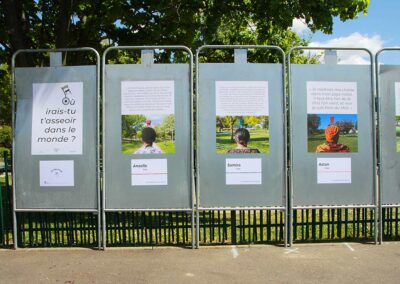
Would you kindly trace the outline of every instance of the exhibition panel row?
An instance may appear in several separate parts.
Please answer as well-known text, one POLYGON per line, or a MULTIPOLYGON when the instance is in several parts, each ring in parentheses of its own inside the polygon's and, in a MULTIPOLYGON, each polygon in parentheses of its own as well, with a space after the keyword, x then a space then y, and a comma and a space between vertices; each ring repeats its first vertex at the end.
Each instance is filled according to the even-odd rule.
MULTIPOLYGON (((325 53, 318 64, 292 64, 291 59, 295 51, 309 52, 316 48, 298 47, 291 50, 288 56, 277 46, 203 46, 197 50, 195 65, 191 50, 183 46, 108 47, 102 57, 92 48, 49 50, 22 50, 13 55, 13 134, 14 233, 16 237, 16 212, 33 211, 65 211, 92 212, 98 215, 99 235, 105 236, 106 212, 119 211, 191 211, 193 247, 198 242, 199 212, 203 210, 276 209, 285 212, 285 245, 290 242, 291 210, 307 208, 373 208, 375 213, 375 235, 377 239, 379 208, 400 205, 400 177, 396 174, 399 168, 400 118, 400 66, 378 65, 379 55, 392 49, 382 50, 374 57, 367 49, 317 48, 325 53), (50 53, 50 67, 19 67, 14 64, 21 53, 50 53), (95 59, 92 65, 66 66, 62 61, 63 52, 89 53, 95 59), (370 63, 363 65, 337 64, 337 52, 364 52, 370 63), (234 62, 207 62, 202 55, 217 50, 233 51, 234 62), (185 54, 186 63, 155 63, 155 57, 165 50, 172 50, 169 61, 174 62, 176 51, 185 54), (113 53, 126 55, 130 51, 141 52, 137 64, 123 64, 111 59, 113 53), (273 62, 248 62, 248 52, 256 50, 275 54, 273 62), (192 92, 194 64, 196 68, 196 92, 192 92)), ((98 245, 105 247, 104 236, 98 245)))

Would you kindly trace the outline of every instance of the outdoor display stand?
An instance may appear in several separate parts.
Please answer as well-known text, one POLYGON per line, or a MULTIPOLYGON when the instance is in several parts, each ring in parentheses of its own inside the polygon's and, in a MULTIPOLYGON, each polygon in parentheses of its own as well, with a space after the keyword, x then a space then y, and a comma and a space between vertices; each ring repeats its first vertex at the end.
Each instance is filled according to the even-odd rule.
POLYGON ((390 207, 400 207, 400 178, 399 174, 400 160, 400 85, 400 65, 393 65, 381 64, 379 61, 385 53, 387 56, 389 53, 398 57, 400 54, 400 48, 384 48, 376 53, 375 59, 378 101, 379 135, 379 159, 378 161, 380 173, 379 179, 380 191, 380 204, 381 208, 380 213, 380 242, 382 242, 383 236, 383 209, 390 207))
POLYGON ((17 212, 92 212, 98 215, 98 242, 99 248, 101 243, 100 194, 99 180, 98 155, 99 138, 98 131, 99 119, 98 115, 100 58, 96 50, 89 48, 72 48, 68 49, 47 50, 43 49, 33 50, 19 50, 13 55, 12 62, 13 152, 13 212, 14 248, 18 247, 17 218, 17 212), (16 67, 16 61, 21 54, 30 55, 36 54, 50 53, 50 67, 16 67), (62 61, 62 52, 89 53, 96 61, 96 65, 72 66, 63 66, 62 61))
MULTIPOLYGON (((373 61, 371 52, 366 49, 336 48, 319 48, 297 47, 290 50, 288 62, 294 51, 325 50, 325 64, 293 64, 289 64, 290 148, 290 181, 291 209, 360 208, 374 208, 374 227, 375 243, 377 239, 377 207, 378 203, 376 186, 375 129, 375 119, 373 85, 373 61), (370 59, 370 65, 347 65, 337 64, 336 51, 348 51, 365 53, 370 59)), ((292 231, 293 220, 291 216, 290 227, 292 231)), ((291 244, 293 234, 289 235, 291 244)))
MULTIPOLYGON (((192 245, 194 245, 194 212, 192 146, 192 73, 193 57, 189 48, 181 46, 130 46, 126 47, 110 47, 103 54, 103 205, 103 235, 106 236, 106 212, 135 211, 186 211, 192 213, 192 245), (131 50, 141 50, 141 64, 109 64, 107 57, 111 51, 128 51, 131 50), (189 63, 175 64, 154 64, 154 53, 165 49, 174 51, 171 56, 175 56, 175 52, 180 51, 187 55, 189 63)), ((102 244, 106 248, 106 239, 102 244)))
MULTIPOLYGON (((197 87, 197 196, 197 246, 199 246, 199 211, 204 210, 238 210, 247 209, 255 210, 268 209, 285 211, 285 220, 287 215, 286 182, 286 158, 285 85, 284 81, 285 67, 285 54, 279 47, 271 46, 202 46, 197 51, 196 61, 197 87), (234 50, 234 63, 201 63, 200 58, 202 52, 223 49, 234 50), (281 63, 247 63, 247 53, 249 49, 275 51, 281 58, 281 63)), ((285 246, 287 232, 285 223, 285 246)))

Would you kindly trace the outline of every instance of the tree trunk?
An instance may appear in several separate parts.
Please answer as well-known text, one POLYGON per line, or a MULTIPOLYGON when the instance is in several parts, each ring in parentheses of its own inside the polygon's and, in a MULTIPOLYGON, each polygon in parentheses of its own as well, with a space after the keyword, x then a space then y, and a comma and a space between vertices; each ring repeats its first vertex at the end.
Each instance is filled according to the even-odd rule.
POLYGON ((55 26, 56 30, 56 47, 59 48, 64 48, 68 47, 68 42, 70 25, 71 19, 70 21, 71 16, 73 1, 74 0, 58 0, 59 11, 58 16, 56 20, 55 26))
MULTIPOLYGON (((22 0, 3 0, 1 1, 4 12, 5 18, 5 23, 6 29, 10 39, 10 53, 13 53, 18 50, 21 49, 31 48, 28 43, 28 39, 26 35, 28 34, 29 26, 24 9, 22 0)), ((29 60, 26 53, 24 54, 20 54, 17 58, 17 66, 21 67, 26 66, 32 65, 32 60, 29 60)))

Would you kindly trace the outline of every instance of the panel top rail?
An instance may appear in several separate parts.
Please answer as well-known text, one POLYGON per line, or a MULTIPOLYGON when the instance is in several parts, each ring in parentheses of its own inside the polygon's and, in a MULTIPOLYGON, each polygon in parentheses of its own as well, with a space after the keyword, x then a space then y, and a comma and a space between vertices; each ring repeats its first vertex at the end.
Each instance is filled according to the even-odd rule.
POLYGON ((387 48, 383 48, 377 51, 375 57, 377 59, 379 55, 383 52, 390 51, 400 51, 400 47, 385 47, 387 48))
POLYGON ((380 66, 378 61, 379 57, 382 53, 387 52, 400 51, 400 47, 388 47, 380 49, 376 52, 375 56, 376 76, 376 91, 377 97, 380 97, 379 84, 380 83, 379 76, 379 68, 380 66))
POLYGON ((296 50, 328 50, 347 51, 363 51, 369 54, 371 65, 373 61, 373 56, 372 52, 368 49, 367 48, 349 47, 317 47, 295 46, 297 47, 293 47, 289 50, 288 57, 288 61, 290 65, 290 61, 292 53, 296 50))
POLYGON ((91 47, 80 47, 78 48, 65 48, 45 49, 20 49, 15 52, 12 56, 12 64, 11 66, 12 70, 16 67, 15 63, 17 56, 23 53, 48 53, 67 52, 76 52, 89 51, 93 52, 96 56, 96 61, 97 61, 96 65, 98 65, 100 60, 100 56, 97 50, 91 47))
POLYGON ((200 63, 199 62, 199 56, 202 51, 206 49, 267 49, 276 50, 282 55, 283 63, 285 62, 285 53, 282 48, 278 46, 268 45, 203 45, 196 50, 196 64, 200 63))
POLYGON ((162 45, 158 46, 154 45, 151 45, 147 46, 116 46, 108 47, 104 52, 102 57, 102 61, 103 65, 106 65, 106 60, 107 56, 110 51, 119 50, 161 50, 165 49, 176 50, 181 50, 185 51, 189 54, 190 58, 190 63, 192 63, 193 54, 191 50, 187 47, 182 45, 162 45))

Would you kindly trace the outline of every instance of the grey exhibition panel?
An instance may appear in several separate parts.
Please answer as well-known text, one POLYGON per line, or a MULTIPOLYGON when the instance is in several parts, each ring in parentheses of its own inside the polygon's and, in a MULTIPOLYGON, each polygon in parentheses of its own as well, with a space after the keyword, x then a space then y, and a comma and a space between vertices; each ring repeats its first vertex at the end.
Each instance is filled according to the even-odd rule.
POLYGON ((105 89, 104 104, 104 146, 105 210, 131 209, 135 210, 144 209, 192 209, 191 185, 192 181, 191 174, 191 103, 190 68, 189 64, 111 64, 105 66, 105 89), (174 80, 175 136, 175 154, 144 155, 136 154, 121 154, 121 81, 151 81, 154 80, 174 80), (131 185, 131 159, 167 159, 168 179, 168 185, 136 186, 131 185))
POLYGON ((285 159, 285 119, 282 68, 282 64, 273 64, 219 63, 200 63, 198 71, 198 103, 197 110, 198 136, 197 153, 199 202, 200 208, 212 208, 263 207, 285 207, 285 178, 286 174, 285 159), (216 81, 268 81, 269 107, 269 120, 270 144, 269 153, 251 154, 216 154, 216 81), (262 184, 258 185, 226 185, 226 165, 224 161, 228 158, 261 158, 262 184))
POLYGON ((375 192, 375 172, 373 142, 374 137, 373 126, 373 108, 371 79, 371 65, 353 65, 291 64, 290 87, 291 92, 290 101, 292 170, 291 175, 292 199, 292 207, 311 206, 373 205, 375 192), (307 81, 350 82, 357 82, 358 152, 354 153, 314 153, 308 152, 307 141, 307 81), (317 184, 317 158, 351 158, 351 184, 317 184))
POLYGON ((97 166, 96 160, 97 156, 97 140, 96 136, 97 128, 97 83, 96 66, 70 66, 66 67, 50 67, 38 68, 34 67, 24 68, 15 68, 15 79, 17 99, 16 111, 14 167, 15 192, 16 204, 15 209, 81 209, 97 211, 98 207, 97 166), (32 118, 33 88, 33 83, 61 83, 64 82, 83 82, 83 104, 82 155, 31 155, 32 118), (74 186, 40 187, 39 176, 39 162, 49 160, 74 160, 74 186))
POLYGON ((381 202, 383 205, 400 204, 400 177, 399 173, 400 165, 400 154, 396 149, 396 117, 395 82, 400 82, 400 66, 388 65, 381 65, 379 68, 379 87, 380 123, 379 127, 380 139, 380 168, 381 202))

